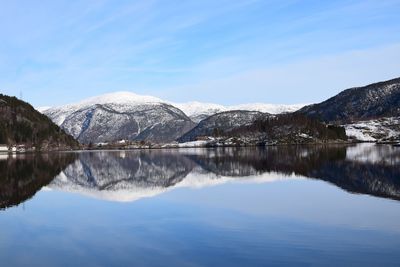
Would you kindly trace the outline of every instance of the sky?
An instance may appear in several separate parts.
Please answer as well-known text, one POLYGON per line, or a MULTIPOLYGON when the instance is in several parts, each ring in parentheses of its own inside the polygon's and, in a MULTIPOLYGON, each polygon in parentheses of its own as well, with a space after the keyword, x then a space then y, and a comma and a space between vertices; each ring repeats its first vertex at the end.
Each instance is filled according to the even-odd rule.
POLYGON ((245 0, 202 0, 192 1, 158 0, 126 1, 89 0, 81 1, 59 0, 0 0, 0 93, 21 97, 35 106, 55 106, 79 101, 88 97, 118 91, 129 91, 139 94, 151 95, 174 102, 199 101, 229 105, 256 102, 291 104, 320 102, 349 87, 359 86, 400 76, 400 0, 309 1, 281 0, 277 1, 245 0))

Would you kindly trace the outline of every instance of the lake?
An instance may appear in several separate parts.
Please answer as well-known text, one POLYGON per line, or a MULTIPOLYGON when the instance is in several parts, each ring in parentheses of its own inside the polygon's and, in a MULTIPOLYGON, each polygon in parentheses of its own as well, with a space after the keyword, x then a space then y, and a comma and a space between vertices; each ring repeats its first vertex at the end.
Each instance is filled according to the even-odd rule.
POLYGON ((0 261, 2 266, 400 266, 400 148, 384 145, 360 144, 352 146, 284 146, 260 148, 230 148, 73 152, 26 155, 0 155, 0 261))

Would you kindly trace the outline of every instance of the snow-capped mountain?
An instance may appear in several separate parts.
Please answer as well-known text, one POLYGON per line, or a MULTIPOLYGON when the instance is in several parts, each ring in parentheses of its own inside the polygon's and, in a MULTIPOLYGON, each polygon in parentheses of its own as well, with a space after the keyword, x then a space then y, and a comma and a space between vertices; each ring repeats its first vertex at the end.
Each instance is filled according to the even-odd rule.
POLYGON ((45 114, 68 133, 72 135, 82 143, 91 143, 110 142, 120 140, 145 140, 155 142, 165 142, 174 141, 193 128, 195 124, 215 114, 226 111, 240 110, 279 113, 297 110, 301 105, 248 104, 233 106, 225 106, 211 103, 191 102, 178 104, 167 101, 151 96, 138 95, 130 92, 116 92, 95 97, 84 100, 78 103, 65 105, 60 107, 42 107, 37 109, 45 114))
POLYGON ((192 102, 186 103, 170 103, 180 109, 195 122, 197 123, 209 117, 210 116, 221 112, 238 110, 255 111, 272 114, 278 114, 285 113, 294 112, 307 105, 305 104, 295 104, 291 105, 279 104, 253 103, 235 105, 225 106, 217 104, 212 103, 192 102))
POLYGON ((220 112, 226 111, 229 110, 225 106, 217 104, 209 103, 205 103, 193 101, 192 102, 182 103, 170 103, 180 109, 189 117, 195 122, 197 123, 209 117, 210 116, 220 112))
POLYGON ((138 95, 130 92, 116 92, 118 93, 107 94, 85 100, 79 103, 52 108, 45 110, 44 113, 67 132, 83 143, 94 143, 115 141, 123 139, 130 140, 147 140, 155 142, 162 142, 173 141, 192 128, 194 124, 181 110, 155 97, 138 95))

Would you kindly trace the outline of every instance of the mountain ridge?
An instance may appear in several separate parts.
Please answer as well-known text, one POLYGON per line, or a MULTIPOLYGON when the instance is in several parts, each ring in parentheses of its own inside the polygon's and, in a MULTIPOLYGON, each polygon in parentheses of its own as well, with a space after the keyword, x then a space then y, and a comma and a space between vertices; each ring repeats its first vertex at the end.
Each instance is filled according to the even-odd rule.
MULTIPOLYGON (((254 103, 248 103, 232 105, 225 105, 214 103, 196 101, 182 102, 175 102, 161 99, 153 96, 141 95, 127 91, 117 91, 117 92, 105 94, 88 98, 76 103, 68 104, 57 107, 51 107, 47 106, 43 107, 37 107, 37 110, 44 113, 51 109, 56 109, 61 107, 74 109, 77 110, 87 105, 114 103, 124 104, 144 102, 147 103, 165 103, 173 106, 179 109, 183 112, 196 123, 200 122, 201 120, 210 116, 221 112, 239 110, 252 111, 256 111, 273 114, 287 113, 296 111, 308 104, 286 104, 254 103)), ((62 124, 63 121, 57 121, 57 124, 62 124)))
POLYGON ((400 116, 400 78, 395 78, 390 80, 373 83, 365 86, 349 88, 342 91, 336 95, 320 103, 310 105, 306 106, 296 112, 327 122, 346 124, 361 120, 372 119, 383 117, 389 117, 400 116))
POLYGON ((223 112, 230 111, 240 110, 247 111, 256 111, 265 113, 276 114, 287 113, 296 111, 307 105, 305 104, 280 104, 258 103, 249 103, 234 105, 223 105, 212 103, 205 103, 195 101, 184 103, 171 103, 180 109, 195 122, 199 122, 204 119, 212 115, 223 112))

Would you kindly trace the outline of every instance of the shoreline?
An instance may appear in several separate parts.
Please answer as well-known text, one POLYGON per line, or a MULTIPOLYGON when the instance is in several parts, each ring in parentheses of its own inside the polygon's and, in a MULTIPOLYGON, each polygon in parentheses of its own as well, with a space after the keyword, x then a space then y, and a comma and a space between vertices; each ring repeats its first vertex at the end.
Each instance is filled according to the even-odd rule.
POLYGON ((41 154, 57 152, 79 152, 102 151, 122 151, 145 150, 155 150, 172 149, 176 150, 185 149, 199 149, 232 148, 249 148, 276 147, 299 146, 348 146, 360 144, 388 145, 395 147, 400 147, 400 142, 382 142, 360 141, 354 141, 348 142, 323 142, 301 143, 289 143, 267 144, 258 144, 236 145, 211 145, 189 146, 170 145, 166 144, 154 145, 149 145, 138 147, 105 147, 91 148, 67 149, 36 150, 29 150, 22 152, 0 151, 0 156, 12 156, 34 154, 41 154))

